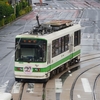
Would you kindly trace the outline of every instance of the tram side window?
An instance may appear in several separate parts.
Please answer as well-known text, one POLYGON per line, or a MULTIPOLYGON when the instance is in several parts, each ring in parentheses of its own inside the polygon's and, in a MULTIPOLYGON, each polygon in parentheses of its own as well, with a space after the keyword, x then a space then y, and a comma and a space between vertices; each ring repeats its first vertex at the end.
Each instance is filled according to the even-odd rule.
POLYGON ((74 46, 76 46, 80 44, 80 37, 81 39, 80 34, 81 31, 79 30, 75 32, 74 35, 74 46))
POLYGON ((43 59, 43 61, 46 61, 46 44, 41 45, 42 48, 40 49, 43 51, 41 55, 42 55, 43 59))
POLYGON ((59 39, 55 39, 57 40, 53 40, 52 45, 52 57, 54 57, 58 55, 59 53, 59 39))
POLYGON ((56 47, 56 41, 54 39, 52 42, 52 57, 54 57, 56 53, 55 51, 56 47))
POLYGON ((79 30, 78 33, 78 42, 80 45, 81 41, 81 30, 79 30))
POLYGON ((60 55, 62 51, 61 48, 61 38, 59 38, 59 53, 60 55))
POLYGON ((56 57, 59 53, 59 39, 54 40, 56 41, 56 57))
POLYGON ((64 36, 52 41, 52 57, 54 57, 68 50, 70 48, 68 47, 69 41, 69 35, 65 35, 67 36, 64 36))
POLYGON ((61 37, 62 49, 62 54, 65 50, 64 41, 64 37, 61 37))
POLYGON ((65 38, 65 50, 66 52, 69 48, 68 43, 69 45, 69 35, 66 35, 65 38))

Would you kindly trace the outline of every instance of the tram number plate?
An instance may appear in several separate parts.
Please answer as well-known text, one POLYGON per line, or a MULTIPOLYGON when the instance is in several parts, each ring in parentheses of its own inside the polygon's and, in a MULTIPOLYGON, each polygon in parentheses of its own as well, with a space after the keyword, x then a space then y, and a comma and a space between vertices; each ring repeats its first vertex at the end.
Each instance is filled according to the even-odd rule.
POLYGON ((32 72, 32 67, 30 66, 25 66, 24 69, 24 73, 27 74, 31 74, 32 72))

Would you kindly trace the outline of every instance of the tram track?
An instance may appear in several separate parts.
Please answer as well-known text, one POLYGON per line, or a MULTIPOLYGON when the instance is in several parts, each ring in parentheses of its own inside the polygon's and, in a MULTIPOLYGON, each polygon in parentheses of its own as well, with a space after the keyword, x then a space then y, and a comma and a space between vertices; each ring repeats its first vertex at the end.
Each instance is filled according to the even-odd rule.
MULTIPOLYGON (((72 84, 71 89, 70 89, 70 94, 69 95, 70 95, 70 100, 73 100, 73 92, 74 92, 74 87, 75 87, 77 81, 79 79, 79 77, 81 77, 82 74, 84 74, 86 72, 96 67, 100 66, 100 63, 97 64, 95 63, 95 64, 91 64, 87 66, 85 65, 85 67, 84 68, 81 68, 79 69, 81 72, 75 79, 73 83, 69 83, 72 84), (88 67, 90 67, 88 68, 88 67), (94 66, 93 66, 94 65, 94 66), (92 67, 91 66, 92 66, 92 67), (86 70, 85 70, 86 69, 86 70), (83 70, 84 70, 84 71, 83 70)), ((75 69, 77 66, 80 66, 81 63, 85 63, 86 61, 90 61, 94 59, 100 58, 100 57, 95 57, 96 58, 86 59, 84 61, 80 61, 81 62, 72 66, 67 67, 69 68, 69 70, 68 69, 65 72, 61 74, 59 78, 62 79, 63 85, 67 82, 68 83, 67 81, 65 82, 65 80, 67 80, 68 77, 70 77, 70 75, 72 75, 73 72, 75 72, 77 69, 75 69), (74 69, 75 69, 75 70, 74 69)), ((90 55, 82 56, 86 58, 87 57, 88 58, 90 55)), ((65 91, 65 87, 63 91, 65 91)), ((92 56, 96 54, 93 54, 92 56)), ((66 84, 66 87, 68 84, 66 84)), ((67 90, 66 92, 68 92, 67 90)), ((94 94, 94 96, 96 95, 94 94)), ((97 55, 98 55, 98 52, 97 55)), ((93 99, 96 100, 96 99, 93 99)), ((79 72, 78 72, 79 73, 79 72)), ((75 77, 75 76, 74 76, 75 77)), ((96 84, 96 83, 95 84, 96 84)), ((60 95, 60 94, 59 94, 60 95)), ((95 98, 95 97, 94 97, 95 98)), ((60 99, 59 100, 60 100, 60 99)))
MULTIPOLYGON (((53 94, 54 95, 55 94, 56 95, 54 91, 55 91, 55 78, 56 79, 62 78, 61 77, 64 73, 68 73, 68 77, 73 71, 72 70, 78 66, 79 66, 80 63, 83 63, 88 60, 88 58, 87 60, 85 60, 79 63, 72 66, 69 66, 68 69, 65 70, 61 72, 57 75, 55 75, 55 77, 51 79, 46 83, 42 84, 37 84, 37 83, 33 86, 32 87, 31 83, 24 83, 20 86, 22 86, 21 89, 19 97, 19 99, 13 99, 16 100, 27 100, 29 98, 31 100, 35 99, 40 100, 48 100, 46 99, 51 97, 49 97, 50 95, 48 94, 53 94), (33 91, 29 92, 29 90, 31 90, 31 88, 34 88, 33 91), (30 87, 30 89, 29 88, 28 93, 26 93, 28 88, 30 87), (52 87, 50 87, 52 83, 53 84, 54 84, 52 87), (27 84, 30 84, 30 86, 27 86, 27 84)), ((71 98, 71 100, 73 100, 72 96, 73 98, 74 87, 79 77, 87 71, 91 69, 100 65, 100 64, 98 64, 94 66, 89 68, 84 71, 79 75, 77 77, 74 81, 73 85, 72 86, 70 94, 71 98)), ((90 55, 85 55, 87 56, 83 56, 81 57, 86 57, 86 58, 90 57, 90 55)), ((89 59, 89 60, 92 60, 98 58, 96 57, 94 58, 89 59)), ((95 55, 94 53, 92 56, 95 55)))
MULTIPOLYGON (((48 92, 48 95, 53 95, 53 93, 52 92, 54 92, 55 91, 55 87, 53 86, 51 88, 49 87, 50 84, 54 84, 55 83, 55 79, 61 79, 63 84, 64 84, 64 81, 63 80, 67 80, 67 77, 70 76, 70 74, 72 74, 74 71, 78 69, 76 67, 79 66, 80 63, 74 65, 73 66, 69 66, 68 69, 67 69, 55 76, 52 80, 49 80, 48 85, 46 87, 47 90, 46 91, 50 91, 48 92), (67 76, 66 79, 62 78, 62 75, 64 75, 65 73, 67 73, 66 77, 67 76), (51 83, 51 82, 53 82, 51 83), (75 68, 76 68, 76 69, 75 68), (48 90, 49 89, 49 90, 48 90), (51 92, 51 93, 50 92, 51 92)), ((90 67, 88 70, 87 67, 85 67, 87 69, 87 72, 89 69, 93 69, 91 68, 91 65, 89 65, 90 67)), ((90 55, 85 56, 86 57, 90 56, 90 55)), ((46 98, 51 98, 47 96, 46 98)), ((65 91, 65 87, 63 91, 65 91)), ((92 59, 89 59, 89 60, 92 60, 93 58, 92 59)), ((84 63, 86 60, 83 62, 82 63, 84 63)), ((99 63, 97 66, 100 65, 99 63)), ((81 70, 83 70, 83 68, 81 70)), ((53 100, 52 98, 51 100, 53 100)), ((58 100, 57 98, 56 100, 58 100)), ((95 55, 95 54, 92 54, 95 55)), ((60 100, 60 98, 59 99, 60 100)), ((95 58, 96 59, 96 58, 95 58)), ((87 60, 88 61, 88 60, 87 60)), ((96 66, 96 65, 95 65, 96 66)), ((56 94, 55 94, 56 95, 56 94)), ((59 94, 60 95, 60 94, 59 94)), ((60 97, 60 96, 59 96, 60 97)), ((54 97, 53 97, 54 98, 54 97)))
MULTIPOLYGON (((100 54, 100 53, 92 54, 91 55, 86 55, 81 57, 81 58, 84 58, 84 60, 81 60, 80 62, 74 65, 68 66, 68 68, 64 72, 62 72, 59 78, 62 78, 62 82, 64 82, 65 81, 65 78, 62 78, 62 77, 64 77, 64 75, 68 77, 72 73, 77 70, 80 69, 80 64, 85 64, 86 62, 89 62, 90 63, 92 61, 93 62, 93 60, 99 59, 98 58, 100 59, 100 55, 97 54, 100 54), (94 57, 95 55, 96 57, 94 57), (97 55, 97 56, 96 55, 97 55)), ((84 67, 86 67, 86 65, 84 67)), ((89 65, 90 66, 90 65, 89 65)), ((67 79, 67 78, 66 79, 67 79)))
POLYGON ((85 62, 83 61, 88 61, 94 59, 100 58, 100 53, 96 53, 94 54, 90 54, 83 56, 81 56, 81 60, 80 63, 85 62))
POLYGON ((22 86, 21 92, 20 93, 19 100, 23 99, 22 98, 22 96, 24 88, 25 83, 23 83, 22 86))
POLYGON ((12 89, 13 91, 12 92, 13 100, 29 100, 27 99, 32 100, 36 100, 34 99, 39 100, 45 100, 45 89, 46 83, 39 83, 41 84, 37 83, 35 84, 33 83, 16 83, 16 84, 20 84, 19 87, 17 85, 12 87, 14 88, 12 89), (16 88, 18 88, 20 88, 18 93, 18 90, 14 90, 16 86, 16 88))
POLYGON ((98 99, 97 98, 96 88, 98 88, 97 85, 97 81, 99 81, 100 75, 100 74, 98 74, 95 79, 93 86, 93 100, 100 100, 98 99))
MULTIPOLYGON (((77 81, 78 81, 79 78, 81 77, 85 72, 88 72, 90 70, 97 67, 100 66, 100 63, 94 66, 90 67, 83 71, 74 79, 73 83, 72 83, 71 90, 70 90, 70 100, 73 100, 74 89, 77 81)), ((96 100, 94 96, 94 100, 96 100)), ((94 85, 95 88, 95 85, 94 85)), ((95 96, 95 95, 94 95, 95 96)))

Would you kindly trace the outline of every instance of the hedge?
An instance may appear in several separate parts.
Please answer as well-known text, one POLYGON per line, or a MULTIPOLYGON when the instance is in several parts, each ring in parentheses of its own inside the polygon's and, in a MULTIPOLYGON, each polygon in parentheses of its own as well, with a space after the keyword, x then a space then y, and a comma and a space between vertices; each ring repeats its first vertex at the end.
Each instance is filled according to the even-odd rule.
POLYGON ((6 24, 10 23, 11 22, 16 19, 16 17, 22 16, 23 15, 31 11, 32 9, 31 5, 30 7, 27 1, 25 0, 23 0, 19 2, 15 5, 11 6, 8 2, 5 1, 7 0, 0 0, 0 27, 5 25, 6 24))

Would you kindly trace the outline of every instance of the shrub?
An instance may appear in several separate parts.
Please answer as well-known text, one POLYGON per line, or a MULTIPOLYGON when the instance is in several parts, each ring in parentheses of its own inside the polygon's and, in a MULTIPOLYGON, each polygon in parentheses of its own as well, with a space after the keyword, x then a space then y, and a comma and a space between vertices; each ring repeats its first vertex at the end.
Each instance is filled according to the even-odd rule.
POLYGON ((11 5, 9 5, 6 3, 2 1, 0 1, 0 19, 4 19, 3 18, 5 15, 7 17, 14 13, 14 10, 11 5))
POLYGON ((25 10, 20 10, 19 14, 20 16, 25 14, 25 10))
POLYGON ((11 22, 17 18, 15 17, 18 17, 27 13, 31 11, 32 9, 32 7, 28 5, 30 4, 26 1, 28 0, 22 0, 15 5, 17 6, 12 7, 7 1, 9 0, 0 0, 0 27, 5 25, 6 24, 10 23, 11 22), (15 14, 14 12, 15 10, 15 14))

